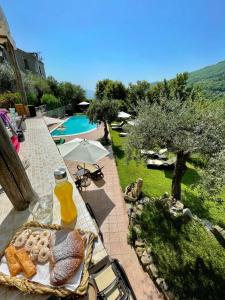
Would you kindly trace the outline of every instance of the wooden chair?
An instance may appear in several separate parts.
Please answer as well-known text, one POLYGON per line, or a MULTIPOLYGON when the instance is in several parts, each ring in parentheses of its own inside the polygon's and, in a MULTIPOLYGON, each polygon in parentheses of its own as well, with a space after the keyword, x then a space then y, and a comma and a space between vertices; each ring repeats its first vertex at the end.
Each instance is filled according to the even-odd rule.
POLYGON ((98 270, 96 272, 96 266, 92 269, 95 270, 94 274, 90 268, 90 280, 96 287, 99 300, 115 299, 118 300, 137 300, 131 285, 125 272, 122 266, 119 261, 108 256, 106 261, 104 260, 105 265, 98 270))

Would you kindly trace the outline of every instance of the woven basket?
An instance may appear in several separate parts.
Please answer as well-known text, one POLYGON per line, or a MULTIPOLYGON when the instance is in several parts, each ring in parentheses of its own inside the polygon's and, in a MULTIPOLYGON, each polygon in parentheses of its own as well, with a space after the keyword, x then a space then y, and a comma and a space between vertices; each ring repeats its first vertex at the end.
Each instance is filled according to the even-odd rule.
MULTIPOLYGON (((54 287, 45 285, 38 283, 33 282, 25 278, 11 277, 13 276, 6 275, 0 272, 0 284, 7 286, 15 287, 24 293, 29 294, 33 293, 34 294, 50 294, 61 297, 65 297, 72 294, 81 295, 85 295, 87 291, 88 286, 89 276, 88 267, 91 260, 94 241, 97 236, 91 232, 87 232, 89 233, 89 239, 86 252, 81 280, 79 285, 76 290, 72 291, 62 287, 54 287)), ((33 221, 26 223, 20 227, 14 236, 11 241, 6 247, 6 248, 15 241, 16 238, 26 229, 33 227, 41 228, 43 229, 60 230, 64 228, 60 225, 55 224, 47 225, 41 224, 37 222, 33 221)), ((5 248, 0 254, 0 258, 4 257, 5 248)), ((85 233, 85 231, 79 230, 81 233, 85 233)))

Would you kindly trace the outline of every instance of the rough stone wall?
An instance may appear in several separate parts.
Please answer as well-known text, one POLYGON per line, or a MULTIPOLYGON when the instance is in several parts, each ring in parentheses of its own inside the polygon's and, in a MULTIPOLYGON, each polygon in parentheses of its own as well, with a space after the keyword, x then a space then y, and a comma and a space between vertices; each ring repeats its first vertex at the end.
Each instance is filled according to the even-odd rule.
POLYGON ((30 71, 32 73, 38 76, 40 76, 44 78, 46 77, 45 72, 45 70, 43 62, 39 59, 38 54, 34 53, 26 52, 20 49, 16 49, 16 52, 15 50, 16 55, 20 70, 25 73, 30 71))
MULTIPOLYGON (((20 49, 16 49, 15 52, 19 67, 21 71, 25 73, 30 72, 35 75, 38 76, 45 78, 46 77, 44 65, 39 56, 38 53, 34 53, 26 52, 20 49)), ((5 47, 0 46, 0 63, 10 62, 9 56, 5 48, 5 47)))

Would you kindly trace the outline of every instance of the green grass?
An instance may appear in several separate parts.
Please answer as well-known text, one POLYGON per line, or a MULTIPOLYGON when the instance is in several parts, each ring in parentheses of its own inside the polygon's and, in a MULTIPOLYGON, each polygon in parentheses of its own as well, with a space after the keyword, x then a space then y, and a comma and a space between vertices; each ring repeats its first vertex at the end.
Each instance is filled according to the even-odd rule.
POLYGON ((186 224, 180 226, 176 225, 169 219, 156 207, 153 200, 144 210, 140 222, 141 226, 144 230, 142 232, 142 238, 146 240, 152 247, 153 257, 162 277, 166 279, 166 281, 178 299, 182 300, 187 299, 189 300, 194 299, 198 300, 225 299, 225 250, 211 233, 207 232, 205 228, 199 223, 194 220, 186 224))
MULTIPOLYGON (((124 143, 127 138, 120 137, 118 132, 111 130, 112 145, 116 161, 122 189, 124 190, 126 186, 135 181, 140 177, 144 180, 143 191, 146 195, 153 196, 161 196, 165 192, 170 193, 172 176, 172 171, 168 170, 168 171, 148 169, 143 161, 137 164, 133 159, 127 163, 126 154, 124 150, 124 143)), ((200 218, 205 218, 225 228, 225 202, 221 203, 221 204, 206 200, 202 201, 194 191, 192 191, 191 185, 199 179, 198 169, 192 164, 188 163, 188 169, 186 172, 182 182, 182 200, 186 206, 190 208, 193 213, 197 214, 200 218)), ((222 196, 225 200, 225 189, 222 196)))

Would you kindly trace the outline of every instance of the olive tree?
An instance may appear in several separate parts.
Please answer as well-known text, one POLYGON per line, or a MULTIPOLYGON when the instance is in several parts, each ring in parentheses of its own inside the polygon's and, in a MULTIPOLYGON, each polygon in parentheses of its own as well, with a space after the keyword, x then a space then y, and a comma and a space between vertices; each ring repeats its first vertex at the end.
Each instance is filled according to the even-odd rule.
POLYGON ((58 87, 59 87, 59 97, 64 105, 66 105, 70 104, 75 108, 78 103, 82 101, 86 100, 85 94, 85 90, 78 85, 70 83, 71 82, 61 82, 58 87))
POLYGON ((190 96, 184 101, 180 101, 177 97, 170 101, 166 99, 161 99, 153 104, 147 103, 140 104, 136 125, 131 128, 129 139, 127 144, 128 148, 128 152, 130 156, 138 157, 140 154, 140 149, 151 149, 165 147, 171 152, 175 154, 176 158, 175 167, 172 182, 171 194, 177 200, 181 198, 181 182, 187 168, 186 163, 191 154, 195 152, 204 154, 205 158, 218 157, 225 146, 225 127, 224 108, 212 102, 199 99, 194 100, 190 96))
POLYGON ((129 85, 127 91, 127 103, 129 112, 136 114, 137 110, 137 106, 140 101, 146 99, 147 95, 147 94, 150 90, 151 86, 150 83, 144 80, 142 81, 138 81, 135 83, 129 83, 129 85))
POLYGON ((97 99, 100 100, 104 100, 105 98, 113 100, 116 99, 121 100, 125 100, 127 95, 126 87, 124 86, 122 82, 118 81, 114 81, 109 79, 103 79, 105 80, 98 81, 96 85, 96 92, 95 94, 97 99))
POLYGON ((99 120, 103 122, 104 124, 104 138, 107 143, 108 140, 108 134, 109 134, 107 126, 107 122, 111 122, 116 119, 116 118, 118 114, 118 105, 116 100, 111 100, 105 99, 101 101, 97 100, 95 100, 91 101, 87 114, 91 122, 96 122, 99 120))

